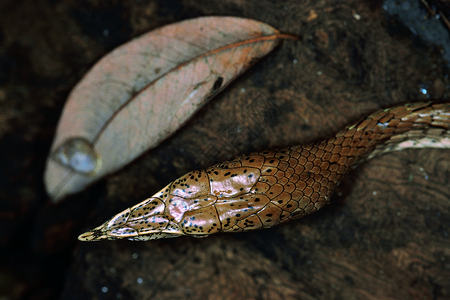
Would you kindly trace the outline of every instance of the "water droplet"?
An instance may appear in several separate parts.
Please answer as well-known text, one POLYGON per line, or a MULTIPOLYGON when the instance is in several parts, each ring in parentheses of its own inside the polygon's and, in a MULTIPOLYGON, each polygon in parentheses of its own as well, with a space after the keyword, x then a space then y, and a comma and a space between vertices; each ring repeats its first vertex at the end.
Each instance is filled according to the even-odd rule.
POLYGON ((138 284, 142 284, 143 282, 143 280, 140 276, 138 279, 137 277, 137 282, 138 284))
POLYGON ((102 287, 101 290, 103 293, 107 293, 108 292, 108 288, 106 287, 102 287))
POLYGON ((97 153, 93 147, 86 139, 82 138, 73 138, 68 140, 64 143, 51 155, 52 159, 53 159, 62 165, 76 172, 88 175, 92 175, 98 171, 101 165, 101 161, 100 157, 97 153))

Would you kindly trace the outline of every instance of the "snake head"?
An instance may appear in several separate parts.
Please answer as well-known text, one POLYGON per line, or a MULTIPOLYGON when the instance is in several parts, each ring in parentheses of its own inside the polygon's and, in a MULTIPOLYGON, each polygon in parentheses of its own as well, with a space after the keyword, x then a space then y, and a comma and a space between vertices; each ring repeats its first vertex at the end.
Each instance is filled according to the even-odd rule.
POLYGON ((198 238, 222 231, 242 231, 242 226, 258 228, 258 217, 254 215, 250 221, 242 220, 263 209, 268 205, 269 199, 262 195, 256 195, 251 192, 252 188, 264 190, 264 188, 256 184, 260 176, 260 171, 255 168, 229 168, 230 165, 213 167, 206 170, 199 170, 188 173, 174 181, 150 198, 114 216, 110 220, 90 231, 82 234, 77 238, 81 241, 113 240, 125 238, 131 240, 151 240, 189 235, 198 238), (241 220, 241 226, 235 226, 241 220))
POLYGON ((165 238, 178 237, 184 235, 183 231, 179 227, 178 225, 163 214, 165 206, 163 201, 159 198, 153 197, 142 202, 131 208, 129 208, 118 214, 105 223, 90 231, 82 234, 77 238, 81 241, 91 241, 125 239, 137 241, 142 240, 153 240, 165 238))

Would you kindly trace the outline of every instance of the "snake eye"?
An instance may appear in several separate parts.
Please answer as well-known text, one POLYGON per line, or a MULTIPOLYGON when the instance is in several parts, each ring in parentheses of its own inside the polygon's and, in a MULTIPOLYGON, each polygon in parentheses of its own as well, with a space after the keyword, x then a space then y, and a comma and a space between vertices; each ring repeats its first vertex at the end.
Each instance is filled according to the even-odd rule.
POLYGON ((86 139, 82 138, 73 138, 68 140, 64 143, 56 150, 55 150, 51 156, 53 159, 62 165, 76 172, 83 174, 90 175, 94 174, 98 171, 101 164, 101 160, 100 157, 93 147, 86 139))

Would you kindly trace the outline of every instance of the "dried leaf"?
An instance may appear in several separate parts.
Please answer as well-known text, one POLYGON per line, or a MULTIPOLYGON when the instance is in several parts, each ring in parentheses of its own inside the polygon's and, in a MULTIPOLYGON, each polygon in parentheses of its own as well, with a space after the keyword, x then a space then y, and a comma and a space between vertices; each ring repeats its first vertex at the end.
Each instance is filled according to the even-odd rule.
POLYGON ((256 61, 274 48, 281 38, 290 37, 281 34, 275 29, 263 23, 253 20, 230 17, 204 17, 169 25, 150 32, 126 44, 119 47, 103 58, 92 68, 70 94, 62 115, 46 166, 45 181, 47 191, 53 200, 57 201, 70 194, 76 193, 100 178, 119 169, 150 148, 154 147, 180 127, 184 122, 204 104, 256 61))

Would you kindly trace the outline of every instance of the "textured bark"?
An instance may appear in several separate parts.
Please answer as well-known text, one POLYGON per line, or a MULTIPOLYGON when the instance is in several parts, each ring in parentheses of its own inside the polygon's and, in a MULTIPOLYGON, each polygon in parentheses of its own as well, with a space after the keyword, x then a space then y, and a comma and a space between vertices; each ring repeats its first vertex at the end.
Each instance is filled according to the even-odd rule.
POLYGON ((2 292, 11 298, 114 299, 219 298, 284 299, 444 299, 450 297, 449 177, 450 163, 448 150, 409 150, 379 157, 355 169, 346 179, 327 207, 306 218, 270 229, 251 233, 224 234, 202 239, 182 238, 139 243, 123 241, 114 242, 80 243, 75 240, 78 234, 105 221, 114 214, 150 196, 171 181, 191 170, 204 167, 244 152, 288 146, 315 141, 339 130, 378 108, 429 98, 450 99, 448 71, 437 47, 412 41, 407 29, 394 19, 385 17, 381 7, 362 1, 164 1, 130 2, 112 1, 107 5, 92 1, 44 1, 5 1, 0 6, 0 103, 1 185, 0 234, 1 260, 2 292), (257 19, 285 32, 301 34, 299 42, 282 42, 267 59, 258 63, 207 105, 174 136, 121 171, 101 181, 82 194, 75 195, 55 207, 45 192, 42 180, 45 162, 62 108, 71 89, 97 60, 115 47, 145 32, 169 23, 205 15, 230 15, 257 19), (420 93, 422 87, 428 91, 427 95, 420 93))

